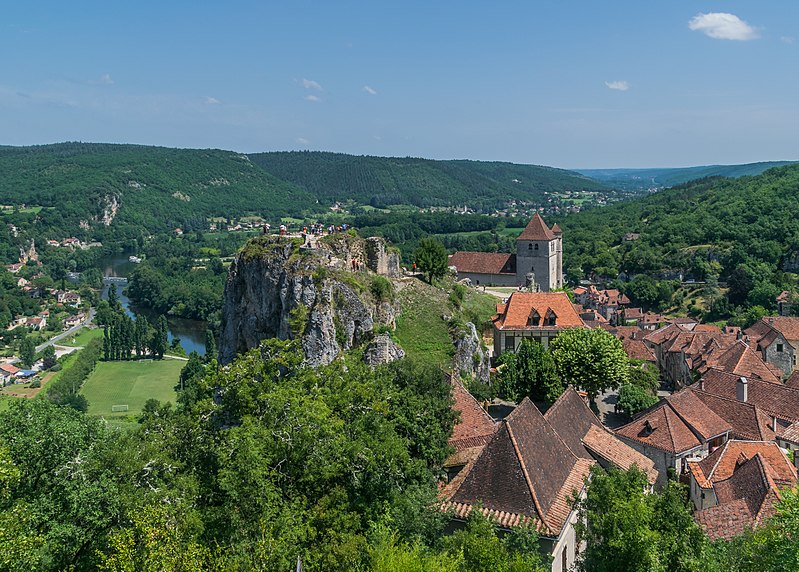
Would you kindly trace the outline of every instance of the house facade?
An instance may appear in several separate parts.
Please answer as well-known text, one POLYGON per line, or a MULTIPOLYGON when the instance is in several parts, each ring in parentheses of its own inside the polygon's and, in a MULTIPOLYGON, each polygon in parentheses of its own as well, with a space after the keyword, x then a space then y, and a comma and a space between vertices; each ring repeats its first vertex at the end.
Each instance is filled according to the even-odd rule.
POLYGON ((492 318, 494 338, 494 355, 498 356, 505 351, 517 351, 524 338, 532 339, 546 346, 565 329, 586 326, 565 292, 513 292, 506 303, 497 305, 497 314, 492 318))
POLYGON ((797 368, 797 355, 799 351, 799 317, 768 316, 761 319, 744 332, 750 341, 750 344, 760 352, 764 361, 777 367, 783 372, 783 377, 787 377, 797 368))

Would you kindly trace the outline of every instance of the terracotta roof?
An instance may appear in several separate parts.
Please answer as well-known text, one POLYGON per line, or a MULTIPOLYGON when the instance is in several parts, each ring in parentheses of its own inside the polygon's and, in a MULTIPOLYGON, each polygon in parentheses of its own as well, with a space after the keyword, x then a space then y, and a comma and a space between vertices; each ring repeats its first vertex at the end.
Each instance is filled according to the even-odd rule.
POLYGON ((578 286, 573 289, 573 293, 576 295, 581 295, 587 292, 587 289, 578 286))
POLYGON ((551 240, 555 239, 555 235, 553 233, 547 226, 540 214, 535 213, 531 220, 516 240, 531 240, 536 241, 551 240))
POLYGON ((629 358, 652 362, 657 362, 656 357, 650 348, 640 339, 622 338, 622 345, 629 358))
POLYGON ((503 310, 494 321, 497 329, 531 329, 535 326, 529 326, 529 319, 534 311, 538 313, 542 324, 549 310, 553 311, 556 317, 555 326, 538 326, 543 328, 554 329, 585 326, 565 292, 513 292, 503 310))
POLYGON ((701 446, 701 442, 688 426, 669 405, 667 401, 662 401, 627 424, 615 430, 617 435, 672 454, 681 454, 701 446))
POLYGON ((683 390, 664 398, 668 404, 692 430, 700 436, 703 441, 708 441, 715 437, 727 433, 732 430, 731 425, 712 411, 690 390, 683 390))
MULTIPOLYGON (((799 390, 779 383, 774 383, 755 378, 748 379, 747 401, 767 413, 783 420, 794 422, 799 421, 799 390)), ((702 379, 704 391, 716 395, 733 399, 737 399, 737 383, 741 376, 739 376, 713 368, 705 373, 702 379)))
POLYGON ((468 391, 459 380, 452 378, 451 382, 454 401, 453 409, 459 413, 459 419, 453 429, 453 433, 448 443, 458 451, 469 448, 485 445, 496 430, 498 425, 468 391))
POLYGON ((498 515, 505 515, 509 521, 520 521, 524 519, 535 519, 540 532, 548 536, 557 536, 565 525, 572 508, 568 500, 583 487, 593 461, 576 457, 529 399, 525 398, 521 403, 503 422, 479 456, 462 471, 463 478, 454 480, 444 491, 448 498, 444 506, 455 508, 456 513, 466 514, 471 507, 480 503, 483 509, 498 515))
POLYGON ((562 231, 558 224, 556 223, 551 227, 551 231, 555 234, 562 233, 562 231))
POLYGON ((713 541, 721 538, 728 539, 740 534, 764 521, 775 513, 774 505, 779 498, 777 487, 771 475, 768 463, 761 454, 757 453, 750 459, 740 462, 737 457, 733 474, 725 480, 718 480, 712 484, 718 500, 718 506, 694 512, 694 517, 713 541))
POLYGON ((593 458, 585 448, 582 441, 592 427, 602 427, 601 422, 586 404, 582 397, 572 388, 568 387, 564 392, 546 412, 544 417, 575 456, 589 459, 593 458))
POLYGON ((799 389, 799 369, 793 371, 789 377, 785 380, 785 385, 789 387, 799 389))
POLYGON ((730 440, 697 464, 706 480, 713 482, 729 479, 733 475, 741 461, 745 461, 754 458, 758 453, 762 457, 771 477, 778 486, 791 486, 797 482, 797 471, 775 442, 730 440))
POLYGON ((449 256, 448 266, 456 266, 458 272, 465 273, 498 274, 516 274, 516 254, 496 253, 472 252, 459 251, 449 256))
POLYGON ((20 371, 21 370, 12 364, 8 363, 7 363, 5 364, 0 365, 0 369, 8 374, 14 375, 20 371))
POLYGON ((799 341, 799 317, 770 316, 762 318, 751 327, 745 331, 748 336, 755 338, 759 338, 764 336, 767 330, 772 329, 779 333, 788 341, 799 341))
POLYGON ((793 423, 782 433, 781 438, 792 443, 799 445, 799 423, 793 423))
POLYGON ((592 425, 583 440, 585 447, 595 455, 618 468, 626 470, 635 465, 647 475, 650 484, 657 482, 658 474, 653 461, 623 442, 606 429, 592 425))
POLYGON ((775 383, 780 383, 780 379, 762 359, 759 354, 750 349, 742 340, 738 340, 722 352, 707 354, 700 364, 698 369, 701 374, 711 367, 749 378, 758 378, 775 383))
POLYGON ((760 409, 756 407, 751 403, 746 403, 733 399, 713 394, 699 390, 695 384, 690 389, 703 403, 732 427, 732 435, 737 438, 760 441, 770 441, 775 438, 775 434, 771 427, 771 418, 760 409))

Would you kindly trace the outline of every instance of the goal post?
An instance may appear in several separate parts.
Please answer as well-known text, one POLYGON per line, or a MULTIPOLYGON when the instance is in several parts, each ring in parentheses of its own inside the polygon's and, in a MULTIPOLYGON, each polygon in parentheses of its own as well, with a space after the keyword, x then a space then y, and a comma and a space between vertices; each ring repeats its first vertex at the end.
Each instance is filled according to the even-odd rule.
POLYGON ((129 406, 127 404, 123 404, 121 405, 112 405, 112 409, 111 407, 112 412, 126 412, 129 410, 129 406))

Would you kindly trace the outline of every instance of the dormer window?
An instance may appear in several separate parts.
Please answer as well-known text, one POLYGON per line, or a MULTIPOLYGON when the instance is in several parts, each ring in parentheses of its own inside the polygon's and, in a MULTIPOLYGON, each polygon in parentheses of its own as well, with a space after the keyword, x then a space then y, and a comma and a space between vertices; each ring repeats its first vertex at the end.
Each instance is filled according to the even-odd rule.
POLYGON ((557 317, 555 313, 550 309, 549 309, 546 314, 544 322, 545 327, 546 326, 555 326, 557 317))
POLYGON ((649 420, 646 420, 644 424, 643 433, 644 436, 648 436, 652 434, 653 433, 655 428, 652 425, 649 420))
POLYGON ((529 317, 529 325, 532 326, 539 326, 540 324, 540 316, 536 310, 533 310, 529 317))

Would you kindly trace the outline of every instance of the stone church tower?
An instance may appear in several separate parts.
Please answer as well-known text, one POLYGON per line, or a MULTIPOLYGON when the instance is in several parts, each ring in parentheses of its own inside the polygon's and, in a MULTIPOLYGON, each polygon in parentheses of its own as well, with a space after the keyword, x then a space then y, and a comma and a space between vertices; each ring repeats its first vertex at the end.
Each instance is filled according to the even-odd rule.
POLYGON ((562 232, 556 223, 552 228, 548 228, 540 214, 536 213, 530 222, 517 239, 516 266, 516 284, 523 287, 527 281, 527 275, 532 272, 538 290, 546 292, 563 287, 562 260, 562 232))

